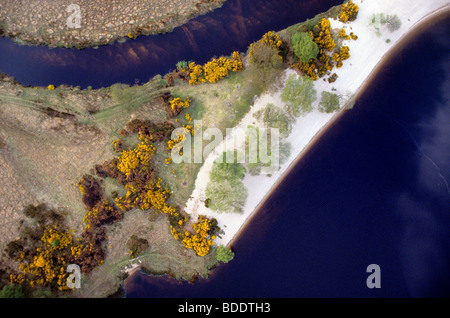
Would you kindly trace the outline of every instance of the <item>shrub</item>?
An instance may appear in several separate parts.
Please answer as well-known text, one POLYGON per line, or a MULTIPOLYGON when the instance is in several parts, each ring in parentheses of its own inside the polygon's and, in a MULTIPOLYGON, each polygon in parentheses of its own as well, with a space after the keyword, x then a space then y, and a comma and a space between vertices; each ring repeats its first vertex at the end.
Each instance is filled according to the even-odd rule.
POLYGON ((118 209, 105 200, 105 201, 100 202, 94 207, 86 212, 85 216, 83 220, 87 225, 88 229, 92 227, 98 227, 106 224, 110 224, 123 218, 123 212, 118 209))
MULTIPOLYGON (((210 180, 206 187, 205 194, 210 200, 209 204, 210 208, 218 212, 223 212, 240 213, 247 197, 248 192, 242 181, 245 176, 246 169, 241 163, 220 163, 214 162, 210 175, 210 180)), ((221 155, 225 156, 225 152, 221 155)))
POLYGON ((16 285, 12 284, 10 285, 5 285, 0 291, 0 298, 23 298, 25 297, 21 287, 20 285, 16 285))
POLYGON ((203 76, 203 67, 200 65, 198 65, 194 62, 192 62, 188 65, 190 70, 190 75, 189 84, 191 85, 195 85, 206 82, 206 80, 203 76))
POLYGON ((128 85, 127 84, 123 84, 117 83, 119 84, 115 84, 111 85, 110 90, 111 96, 113 100, 117 103, 125 103, 129 102, 133 99, 133 95, 134 89, 128 85))
POLYGON ((253 44, 249 50, 249 63, 250 75, 253 85, 262 91, 266 90, 270 85, 276 82, 280 75, 283 68, 282 58, 279 54, 279 49, 269 46, 268 46, 261 42, 257 42, 253 44))
POLYGON ((246 169, 241 165, 243 164, 235 163, 214 163, 210 174, 210 178, 215 181, 220 182, 224 181, 228 179, 243 179, 245 176, 246 169))
POLYGON ((233 259, 235 255, 233 251, 230 249, 222 245, 220 245, 217 247, 216 254, 216 260, 220 262, 227 263, 233 259))
POLYGON ((338 76, 336 73, 334 73, 328 78, 328 82, 331 83, 335 82, 337 80, 338 76))
POLYGON ((291 73, 288 78, 286 82, 285 86, 282 92, 281 97, 282 101, 286 104, 288 113, 294 117, 298 117, 306 114, 312 111, 312 103, 316 100, 317 96, 316 95, 317 93, 314 87, 312 80, 306 77, 300 77, 291 73))
POLYGON ((77 184, 79 188, 82 195, 82 200, 85 205, 89 208, 93 208, 98 202, 102 200, 103 196, 102 188, 97 180, 93 176, 89 175, 85 175, 77 184))
POLYGON ((270 67, 271 68, 275 68, 282 64, 282 60, 278 49, 271 46, 268 46, 261 42, 256 42, 250 46, 248 53, 249 57, 249 62, 256 66, 258 69, 270 67))
POLYGON ((192 225, 192 229, 195 230, 196 234, 193 234, 185 230, 184 237, 182 240, 183 245, 187 248, 191 248, 200 256, 204 256, 208 254, 211 246, 215 243, 213 241, 215 237, 212 233, 212 221, 204 216, 199 216, 198 221, 192 225))
POLYGON ((60 213, 52 209, 50 209, 44 204, 40 204, 36 206, 32 205, 28 205, 23 212, 26 217, 32 218, 36 220, 39 225, 43 226, 47 225, 52 224, 62 225, 64 218, 60 213))
POLYGON ((267 127, 278 128, 280 133, 282 137, 288 137, 292 129, 292 124, 290 119, 284 111, 280 108, 270 103, 266 105, 263 111, 262 119, 266 126, 267 127))
POLYGON ((343 66, 343 61, 349 59, 350 57, 349 48, 348 46, 344 46, 342 47, 332 55, 332 59, 335 63, 336 61, 336 67, 339 68, 343 66))
POLYGON ((143 253, 149 246, 149 244, 147 240, 142 238, 137 237, 136 235, 132 235, 129 239, 126 244, 128 249, 130 250, 130 256, 136 257, 143 253))
POLYGON ((354 4, 352 0, 351 0, 342 5, 341 13, 338 14, 338 17, 341 22, 345 23, 348 21, 352 21, 356 20, 358 13, 359 9, 358 5, 354 4))
POLYGON ((295 54, 301 62, 306 63, 312 59, 316 58, 319 52, 319 48, 317 44, 313 40, 310 34, 304 32, 300 32, 293 35, 292 40, 293 49, 295 54))
POLYGON ((314 27, 313 31, 308 32, 313 38, 315 43, 318 45, 319 49, 326 50, 331 52, 334 48, 336 45, 331 35, 331 25, 328 19, 324 18, 322 18, 317 26, 314 27))
POLYGON ((258 41, 261 43, 267 46, 275 48, 280 48, 282 45, 283 44, 280 38, 276 33, 272 31, 268 31, 268 32, 263 35, 263 37, 258 41))
POLYGON ((176 65, 177 69, 177 70, 181 70, 186 69, 188 68, 189 62, 183 60, 183 61, 176 62, 178 63, 176 65))
POLYGON ((24 245, 22 241, 18 240, 16 240, 8 243, 6 248, 5 250, 9 257, 12 258, 17 258, 23 250, 24 249, 24 245))
POLYGON ((327 113, 331 113, 338 110, 340 105, 339 97, 336 94, 324 91, 323 91, 321 95, 321 100, 318 107, 319 111, 327 113))
POLYGON ((128 150, 123 150, 121 154, 118 159, 119 161, 117 167, 122 173, 128 177, 134 170, 141 166, 148 166, 156 150, 154 146, 144 141, 140 143, 134 149, 128 150))
MULTIPOLYGON (((173 124, 169 122, 163 122, 155 123, 149 120, 134 119, 128 123, 125 127, 126 131, 128 131, 134 134, 138 134, 150 140, 155 141, 159 141, 168 140, 174 128, 173 124)), ((185 107, 187 100, 183 104, 185 107)))
POLYGON ((203 66, 195 64, 195 62, 191 62, 189 65, 190 72, 190 76, 189 85, 196 85, 208 81, 214 83, 228 75, 229 71, 236 72, 243 70, 243 64, 241 60, 240 55, 238 51, 234 51, 231 58, 221 57, 217 59, 215 58, 208 62, 203 66))
POLYGON ((180 114, 184 108, 188 108, 190 106, 191 102, 190 98, 189 97, 184 100, 178 97, 176 97, 169 101, 170 108, 169 106, 168 109, 168 114, 172 117, 176 116, 180 114))
POLYGON ((47 210, 47 208, 45 204, 40 204, 36 206, 29 204, 31 205, 26 206, 24 210, 24 215, 28 217, 33 218, 38 217, 43 211, 47 210))

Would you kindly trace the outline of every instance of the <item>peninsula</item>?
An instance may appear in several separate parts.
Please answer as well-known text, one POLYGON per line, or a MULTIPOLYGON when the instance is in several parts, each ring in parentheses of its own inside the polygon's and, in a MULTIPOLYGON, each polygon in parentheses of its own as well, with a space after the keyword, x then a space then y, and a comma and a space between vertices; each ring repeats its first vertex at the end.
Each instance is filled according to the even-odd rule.
MULTIPOLYGON (((231 246, 241 230, 245 229, 245 225, 283 178, 329 127, 354 105, 356 99, 370 83, 371 80, 383 66, 386 59, 398 49, 407 38, 413 36, 415 32, 425 25, 433 22, 435 18, 449 11, 450 7, 449 3, 445 1, 430 1, 426 3, 418 1, 408 2, 383 0, 379 1, 364 1, 353 1, 359 8, 358 16, 355 21, 344 23, 338 19, 329 19, 332 30, 345 30, 358 36, 356 41, 348 38, 342 44, 348 46, 351 55, 342 68, 335 70, 339 80, 332 82, 318 80, 314 84, 318 97, 323 92, 331 91, 339 97, 339 111, 332 113, 324 113, 319 110, 320 97, 314 102, 312 111, 296 120, 286 141, 291 144, 291 153, 277 172, 269 176, 265 175, 253 176, 247 173, 243 182, 248 190, 248 196, 241 213, 217 213, 199 202, 204 201, 206 197, 205 193, 213 163, 217 156, 211 155, 199 171, 192 197, 188 202, 186 210, 190 213, 212 216, 218 220, 220 226, 226 226, 224 235, 216 239, 217 243, 231 246), (399 27, 393 27, 386 21, 390 17, 395 17, 399 27)), ((285 105, 281 97, 283 86, 276 91, 262 94, 255 102, 248 113, 237 126, 236 133, 242 133, 247 126, 255 124, 255 113, 265 108, 267 104, 285 105)), ((291 74, 296 74, 295 70, 287 69, 284 73, 284 81, 291 74)), ((243 140, 243 136, 236 138, 243 140)), ((255 125, 264 125, 261 122, 255 125)), ((218 149, 215 154, 221 153, 218 149)), ((219 148, 225 146, 221 144, 219 148)))

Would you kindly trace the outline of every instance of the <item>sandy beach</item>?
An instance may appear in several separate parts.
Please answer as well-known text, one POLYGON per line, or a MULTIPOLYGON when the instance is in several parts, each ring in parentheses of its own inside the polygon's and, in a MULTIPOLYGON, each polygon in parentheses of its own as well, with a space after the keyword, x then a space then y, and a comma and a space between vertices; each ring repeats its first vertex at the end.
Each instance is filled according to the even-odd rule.
MULTIPOLYGON (((358 40, 347 40, 343 43, 350 48, 351 57, 344 62, 342 69, 334 70, 339 76, 336 82, 331 84, 320 79, 315 83, 318 99, 313 105, 315 110, 303 117, 299 117, 293 125, 292 133, 284 141, 291 143, 291 155, 278 171, 269 177, 265 175, 254 176, 246 175, 244 183, 248 190, 248 197, 242 213, 238 214, 224 213, 217 213, 205 207, 204 203, 206 186, 209 180, 209 172, 216 157, 223 149, 221 144, 208 156, 197 177, 195 187, 190 200, 186 204, 186 212, 190 213, 194 218, 198 215, 205 215, 216 218, 219 225, 225 232, 220 238, 216 238, 215 243, 231 246, 273 191, 310 148, 347 110, 345 106, 351 100, 359 97, 370 84, 375 75, 382 69, 389 57, 393 55, 418 31, 424 26, 431 23, 439 17, 448 14, 450 9, 450 3, 445 0, 422 1, 378 0, 358 0, 354 1, 359 7, 358 20, 344 24, 336 20, 330 20, 332 29, 345 28, 348 35, 351 31, 358 36, 358 40), (333 114, 320 113, 317 109, 322 91, 332 91, 340 97, 341 110, 333 114), (377 13, 381 13, 399 16, 402 23, 398 30, 391 32, 385 25, 381 26, 378 33, 370 24, 371 16, 377 13)), ((283 103, 280 97, 282 89, 270 94, 264 94, 257 99, 249 112, 242 120, 233 132, 239 133, 239 129, 255 123, 254 113, 263 108, 269 103, 282 107, 283 103)), ((284 75, 284 79, 295 71, 288 69, 284 75)))

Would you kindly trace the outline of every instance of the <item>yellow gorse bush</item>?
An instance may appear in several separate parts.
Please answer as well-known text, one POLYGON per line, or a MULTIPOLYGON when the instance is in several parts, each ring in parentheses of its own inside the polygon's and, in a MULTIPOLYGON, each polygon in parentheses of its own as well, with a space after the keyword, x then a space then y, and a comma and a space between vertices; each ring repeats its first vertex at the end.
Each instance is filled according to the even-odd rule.
POLYGON ((228 74, 229 70, 231 67, 229 60, 224 57, 221 57, 217 59, 214 59, 204 65, 204 75, 206 79, 207 80, 211 83, 214 83, 223 78, 228 74))
POLYGON ((310 34, 314 41, 319 47, 321 49, 322 49, 326 50, 330 52, 335 48, 336 44, 331 35, 331 28, 329 20, 323 17, 319 23, 320 31, 319 36, 315 37, 312 31, 310 31, 310 34))
POLYGON ((312 61, 307 63, 299 62, 292 65, 290 66, 293 68, 298 68, 301 72, 305 74, 313 80, 317 80, 318 78, 318 76, 316 72, 316 66, 314 61, 312 61))
POLYGON ((200 65, 198 65, 194 62, 189 63, 190 77, 189 84, 191 85, 195 85, 206 82, 206 80, 203 75, 203 67, 200 65))
MULTIPOLYGON (((280 49, 283 43, 280 38, 275 32, 271 31, 270 31, 263 35, 263 36, 258 42, 270 47, 277 49, 280 49)), ((249 47, 248 53, 249 61, 251 62, 253 61, 252 57, 254 53, 254 43, 251 43, 249 47)), ((282 59, 281 55, 280 58, 282 59)))
MULTIPOLYGON (((335 52, 336 44, 332 37, 330 22, 326 18, 322 18, 314 31, 309 31, 310 35, 319 48, 319 53, 316 59, 307 63, 298 62, 290 66, 299 69, 302 73, 315 80, 329 73, 335 67, 339 68, 343 66, 343 61, 350 58, 349 49, 346 45, 335 52)), ((338 37, 348 40, 352 39, 356 41, 357 37, 353 32, 349 35, 347 35, 345 30, 343 27, 339 32, 338 37)))
POLYGON ((263 35, 263 37, 258 41, 260 42, 274 48, 280 48, 282 44, 282 42, 279 36, 275 32, 271 31, 270 31, 263 35))
POLYGON ((119 139, 115 140, 111 143, 113 143, 113 147, 114 151, 118 152, 116 151, 118 151, 121 140, 119 139))
POLYGON ((352 0, 348 2, 343 4, 342 7, 341 11, 338 15, 338 19, 342 22, 345 23, 348 21, 353 21, 356 19, 359 9, 358 5, 354 4, 352 0))
POLYGON ((44 247, 51 249, 57 249, 61 250, 66 248, 72 244, 73 238, 69 231, 61 232, 54 226, 55 227, 48 227, 44 233, 41 239, 41 240, 44 244, 44 247))
POLYGON ((336 62, 336 67, 339 68, 343 66, 343 61, 348 59, 349 57, 350 59, 349 47, 347 46, 343 46, 339 51, 335 52, 332 56, 333 61, 336 62))
MULTIPOLYGON (((191 248, 200 256, 204 256, 208 254, 211 246, 215 243, 213 241, 215 237, 209 237, 209 233, 211 229, 211 220, 203 216, 200 216, 197 222, 192 225, 192 227, 196 233, 195 235, 185 230, 183 237, 182 242, 185 247, 189 249, 191 248)), ((171 228, 171 232, 177 239, 179 235, 174 228, 171 228)))
POLYGON ((158 182, 155 183, 151 182, 146 186, 147 191, 144 196, 140 197, 141 202, 139 206, 141 210, 147 210, 151 208, 161 212, 165 207, 166 201, 169 197, 171 195, 171 191, 168 189, 163 189, 161 185, 161 179, 158 179, 158 182))
POLYGON ((221 79, 227 76, 230 71, 235 72, 243 70, 243 64, 239 52, 234 51, 231 58, 221 57, 216 59, 215 58, 208 62, 203 66, 198 65, 193 62, 189 64, 190 73, 190 77, 189 84, 196 85, 207 81, 211 83, 215 83, 221 79))
POLYGON ((181 133, 178 137, 178 138, 172 140, 168 140, 167 144, 167 150, 171 150, 174 149, 179 152, 182 148, 182 143, 185 139, 185 136, 182 134, 181 133))
POLYGON ((119 162, 117 166, 119 170, 123 173, 128 176, 131 172, 139 166, 139 159, 135 151, 133 150, 123 150, 121 154, 118 158, 119 162))
POLYGON ((119 161, 117 167, 121 172, 127 176, 129 176, 131 172, 135 170, 140 164, 145 166, 149 165, 151 159, 155 153, 156 149, 154 146, 145 141, 143 141, 136 146, 136 148, 129 150, 123 150, 121 154, 118 159, 119 161))
POLYGON ((77 187, 78 185, 81 194, 83 194, 81 195, 85 194, 86 190, 83 185, 82 182, 83 184, 83 179, 81 179, 79 183, 76 184, 77 187))
POLYGON ((349 39, 356 40, 359 38, 352 32, 348 35, 347 36, 346 31, 343 27, 340 31, 338 36, 341 38, 345 38, 345 40, 351 40, 349 39))
POLYGON ((24 261, 25 253, 21 253, 19 260, 21 263, 19 267, 20 273, 16 275, 12 274, 10 276, 11 283, 21 284, 28 280, 31 287, 39 286, 56 288, 60 290, 68 290, 67 283, 68 272, 66 274, 67 260, 68 255, 80 255, 81 247, 78 243, 74 241, 72 235, 67 231, 60 231, 54 226, 52 227, 48 226, 41 237, 42 247, 37 247, 33 254, 34 256, 31 261, 24 261))
POLYGON ((121 197, 116 197, 115 200, 117 207, 124 211, 129 210, 136 207, 142 210, 147 210, 152 209, 157 212, 172 215, 176 214, 176 209, 168 204, 166 202, 172 193, 168 188, 163 188, 161 184, 162 180, 163 179, 159 178, 156 182, 148 182, 145 186, 144 191, 139 191, 134 185, 130 184, 125 185, 127 192, 125 198, 121 197))
POLYGON ((232 55, 232 59, 231 70, 233 72, 237 72, 243 70, 243 64, 240 55, 238 51, 234 51, 232 55))
POLYGON ((191 101, 189 97, 183 101, 181 98, 177 97, 175 98, 174 98, 169 102, 172 109, 173 110, 183 108, 188 108, 190 105, 191 101))

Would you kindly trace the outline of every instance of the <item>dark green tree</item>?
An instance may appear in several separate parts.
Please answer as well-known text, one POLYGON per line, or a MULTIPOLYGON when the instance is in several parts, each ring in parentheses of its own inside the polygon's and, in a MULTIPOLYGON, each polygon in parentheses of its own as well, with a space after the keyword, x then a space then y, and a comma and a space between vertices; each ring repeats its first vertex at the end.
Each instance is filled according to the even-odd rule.
MULTIPOLYGON (((214 162, 210 174, 210 180, 207 185, 205 192, 205 194, 209 200, 209 207, 213 210, 218 212, 233 213, 239 213, 241 212, 247 197, 248 193, 247 189, 241 180, 244 179, 246 171, 245 167, 241 163, 235 162, 227 163, 226 152, 222 154, 224 163, 214 162)), ((233 152, 235 161, 237 153, 233 152)))
POLYGON ((304 63, 308 63, 311 59, 315 59, 319 53, 319 49, 318 45, 314 42, 309 33, 303 32, 299 32, 294 34, 292 38, 292 42, 294 54, 298 57, 300 61, 304 63))
POLYGON ((220 261, 224 263, 227 263, 233 259, 235 254, 234 253, 232 250, 222 245, 219 245, 217 248, 216 253, 216 257, 217 261, 220 261))

